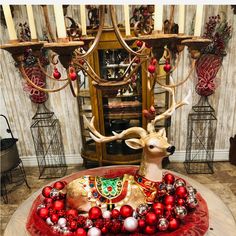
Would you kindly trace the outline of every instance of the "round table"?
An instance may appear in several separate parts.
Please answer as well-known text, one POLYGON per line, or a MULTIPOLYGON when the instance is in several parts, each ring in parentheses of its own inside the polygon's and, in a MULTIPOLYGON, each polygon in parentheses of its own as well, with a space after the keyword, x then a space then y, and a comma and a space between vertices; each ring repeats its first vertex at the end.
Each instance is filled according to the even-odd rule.
MULTIPOLYGON (((236 223, 230 211, 220 198, 216 195, 210 190, 201 184, 194 180, 186 176, 167 170, 172 173, 184 179, 191 185, 200 193, 207 203, 209 212, 209 229, 206 235, 209 236, 217 236, 221 235, 234 236, 236 231, 236 223)), ((19 206, 12 216, 4 232, 4 236, 22 236, 29 235, 26 229, 27 218, 33 202, 41 192, 41 188, 33 194, 19 206)), ((106 168, 111 171, 111 172, 122 167, 120 166, 109 166, 107 167, 102 167, 80 171, 79 173, 82 177, 82 175, 99 175, 100 172, 106 168)), ((127 166, 122 166, 123 171, 126 168, 134 168, 134 166, 125 165, 127 166)))

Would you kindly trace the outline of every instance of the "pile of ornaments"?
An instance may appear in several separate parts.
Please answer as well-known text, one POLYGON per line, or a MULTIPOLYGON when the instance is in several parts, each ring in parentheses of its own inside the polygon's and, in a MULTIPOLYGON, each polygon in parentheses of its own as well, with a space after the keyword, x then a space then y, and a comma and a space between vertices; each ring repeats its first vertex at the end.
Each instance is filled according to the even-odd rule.
POLYGON ((67 209, 65 204, 66 196, 67 195, 62 192, 67 183, 60 181, 54 183, 53 187, 49 186, 44 187, 41 194, 45 197, 42 203, 37 208, 37 213, 53 231, 57 235, 59 234, 79 236, 99 236, 108 234, 111 235, 139 234, 150 235, 160 232, 169 232, 177 230, 187 216, 188 212, 192 212, 197 207, 198 203, 196 196, 195 197, 196 191, 192 186, 186 186, 186 182, 181 178, 176 179, 173 175, 168 173, 163 177, 162 188, 165 189, 165 194, 159 197, 155 203, 151 204, 142 203, 135 210, 129 205, 124 205, 119 209, 107 210, 103 212, 99 207, 95 206, 91 208, 86 216, 79 214, 76 209, 67 209))

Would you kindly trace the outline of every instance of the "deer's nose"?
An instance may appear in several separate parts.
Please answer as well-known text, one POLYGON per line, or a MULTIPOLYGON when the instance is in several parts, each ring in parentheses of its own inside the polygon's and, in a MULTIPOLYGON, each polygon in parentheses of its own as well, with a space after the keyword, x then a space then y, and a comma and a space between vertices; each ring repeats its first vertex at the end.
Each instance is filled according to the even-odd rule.
POLYGON ((170 146, 167 148, 167 152, 171 153, 169 154, 172 155, 175 151, 175 146, 170 146))

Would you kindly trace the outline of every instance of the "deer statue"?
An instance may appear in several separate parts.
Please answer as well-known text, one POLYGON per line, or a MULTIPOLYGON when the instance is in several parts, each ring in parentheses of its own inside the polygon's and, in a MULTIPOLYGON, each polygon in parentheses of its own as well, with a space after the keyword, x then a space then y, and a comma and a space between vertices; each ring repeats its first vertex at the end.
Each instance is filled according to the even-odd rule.
POLYGON ((78 209, 78 210, 88 212, 91 207, 97 205, 103 210, 107 210, 109 205, 114 204, 111 206, 118 208, 124 204, 128 204, 134 208, 143 203, 153 203, 158 195, 162 194, 161 186, 162 176, 162 168, 161 163, 163 158, 173 154, 175 150, 175 147, 169 144, 167 139, 165 130, 164 128, 156 132, 155 125, 158 121, 165 119, 171 116, 178 107, 189 104, 188 100, 190 96, 190 91, 183 101, 176 103, 175 98, 175 89, 173 88, 162 86, 165 89, 170 92, 172 97, 171 102, 171 106, 164 113, 154 116, 156 117, 147 124, 147 131, 140 127, 132 127, 125 130, 120 133, 113 132, 114 135, 109 137, 101 135, 96 129, 94 125, 94 117, 92 118, 90 123, 84 116, 84 121, 87 127, 90 131, 90 135, 96 142, 103 143, 114 141, 120 139, 125 139, 125 143, 132 149, 143 149, 143 154, 140 166, 135 176, 126 174, 124 176, 111 179, 100 176, 84 176, 74 180, 67 185, 67 204, 71 207, 78 209))

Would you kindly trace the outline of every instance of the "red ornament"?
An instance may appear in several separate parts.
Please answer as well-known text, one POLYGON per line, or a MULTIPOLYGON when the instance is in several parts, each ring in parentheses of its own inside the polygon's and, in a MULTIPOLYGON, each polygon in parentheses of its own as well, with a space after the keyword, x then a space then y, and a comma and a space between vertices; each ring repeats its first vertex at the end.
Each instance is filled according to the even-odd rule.
POLYGON ((147 225, 156 225, 157 223, 157 217, 155 213, 154 212, 151 212, 147 213, 147 214, 145 218, 145 221, 147 225))
POLYGON ((152 207, 153 207, 154 211, 156 209, 160 209, 164 211, 165 206, 161 203, 159 202, 155 202, 157 203, 154 203, 152 207))
POLYGON ((133 208, 129 205, 123 205, 120 209, 120 213, 123 218, 125 218, 129 217, 133 215, 133 208))
POLYGON ((103 219, 97 219, 94 224, 94 226, 100 229, 101 229, 105 226, 104 225, 103 219))
POLYGON ((185 198, 187 195, 187 190, 184 186, 180 186, 176 188, 175 195, 176 195, 180 198, 185 198))
POLYGON ((75 233, 76 236, 87 236, 87 234, 86 230, 82 228, 78 228, 75 233))
POLYGON ((179 228, 180 222, 178 219, 174 218, 173 218, 169 220, 169 225, 168 229, 172 231, 173 231, 179 228))
POLYGON ((113 221, 112 219, 110 230, 112 233, 116 234, 120 232, 122 225, 120 221, 116 219, 114 219, 113 221))
POLYGON ((170 64, 167 62, 166 63, 163 68, 166 73, 170 72, 171 68, 172 68, 170 64))
POLYGON ((108 228, 104 226, 101 230, 102 234, 104 234, 108 233, 108 228))
POLYGON ((77 222, 75 220, 71 220, 73 221, 70 221, 69 226, 72 231, 75 231, 77 228, 77 222))
POLYGON ((164 210, 157 208, 153 210, 155 211, 154 212, 156 215, 157 216, 159 217, 163 215, 164 211, 164 210))
POLYGON ((185 200, 181 198, 180 198, 178 199, 177 200, 177 205, 181 206, 185 204, 185 200))
POLYGON ((151 62, 151 64, 155 66, 157 63, 157 59, 155 58, 153 58, 151 62))
POLYGON ((167 205, 174 205, 174 201, 175 202, 174 196, 170 195, 166 195, 164 199, 164 204, 167 205))
POLYGON ((64 182, 60 181, 58 181, 54 183, 53 188, 55 188, 59 190, 62 190, 65 186, 64 182))
POLYGON ((92 207, 89 211, 89 217, 91 220, 95 220, 99 218, 101 218, 102 214, 102 212, 100 208, 98 207, 92 207))
POLYGON ((48 208, 49 213, 47 214, 50 216, 56 212, 51 208, 48 208))
POLYGON ((136 56, 134 62, 138 64, 140 63, 140 58, 136 56))
POLYGON ((144 229, 145 234, 146 234, 150 235, 155 233, 156 231, 156 226, 147 225, 145 228, 145 231, 144 229))
POLYGON ((55 69, 54 67, 53 77, 58 80, 61 78, 61 74, 56 67, 55 69))
POLYGON ((46 198, 45 197, 44 202, 48 208, 51 207, 52 207, 53 201, 53 199, 51 198, 46 198))
POLYGON ((69 74, 70 79, 73 81, 75 81, 77 78, 77 74, 74 72, 73 72, 69 74))
POLYGON ((173 184, 175 180, 175 177, 171 174, 167 174, 164 176, 164 180, 166 184, 173 184))
POLYGON ((64 209, 65 206, 64 201, 60 200, 56 200, 53 204, 53 209, 57 211, 64 209))
POLYGON ((77 220, 78 226, 79 227, 83 227, 86 221, 86 217, 85 217, 81 215, 79 215, 77 220))
POLYGON ((59 218, 58 214, 54 213, 50 216, 50 218, 53 223, 57 223, 59 218))
POLYGON ((140 229, 144 229, 144 228, 146 225, 146 223, 144 219, 139 219, 138 222, 138 226, 140 229))
POLYGON ((58 211, 58 216, 60 217, 64 217, 66 213, 64 209, 58 211))
POLYGON ((70 209, 66 211, 66 215, 68 216, 72 215, 70 216, 77 217, 78 215, 78 211, 75 209, 70 209))
POLYGON ((155 66, 151 64, 148 66, 148 70, 152 75, 156 70, 156 66, 155 66))
POLYGON ((52 187, 51 186, 47 186, 45 187, 44 187, 42 191, 42 195, 46 198, 49 198, 50 197, 50 193, 52 189, 52 187))
POLYGON ((142 47, 143 43, 143 41, 138 40, 136 43, 136 44, 138 47, 142 47))
POLYGON ((38 212, 38 214, 42 219, 46 219, 48 217, 49 211, 47 208, 40 208, 38 212))

